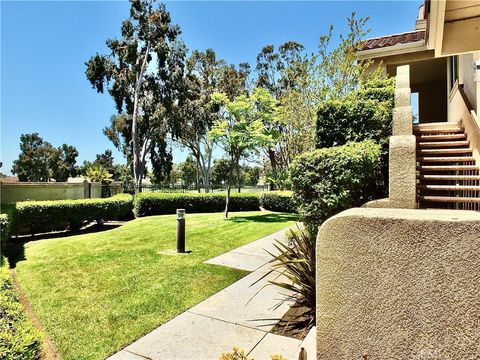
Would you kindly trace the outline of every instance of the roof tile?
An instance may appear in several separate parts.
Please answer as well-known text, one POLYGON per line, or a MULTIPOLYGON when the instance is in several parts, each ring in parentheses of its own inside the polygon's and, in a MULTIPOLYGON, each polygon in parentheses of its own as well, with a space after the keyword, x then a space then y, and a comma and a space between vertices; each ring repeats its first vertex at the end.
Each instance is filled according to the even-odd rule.
POLYGON ((369 39, 368 38, 362 46, 360 50, 361 51, 369 50, 403 44, 420 41, 425 39, 425 33, 424 29, 419 31, 408 32, 404 33, 391 35, 375 38, 369 39))

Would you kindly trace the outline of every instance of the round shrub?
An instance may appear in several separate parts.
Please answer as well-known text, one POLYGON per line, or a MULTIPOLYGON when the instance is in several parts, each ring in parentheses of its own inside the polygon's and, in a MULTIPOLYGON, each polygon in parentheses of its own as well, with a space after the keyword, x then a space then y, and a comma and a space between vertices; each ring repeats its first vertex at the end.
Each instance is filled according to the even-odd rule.
POLYGON ((348 208, 362 205, 368 201, 378 197, 382 192, 383 186, 380 168, 381 147, 370 140, 359 143, 349 143, 342 146, 319 149, 303 154, 295 159, 291 167, 291 176, 295 200, 298 205, 299 212, 306 223, 316 227, 328 218, 348 208))

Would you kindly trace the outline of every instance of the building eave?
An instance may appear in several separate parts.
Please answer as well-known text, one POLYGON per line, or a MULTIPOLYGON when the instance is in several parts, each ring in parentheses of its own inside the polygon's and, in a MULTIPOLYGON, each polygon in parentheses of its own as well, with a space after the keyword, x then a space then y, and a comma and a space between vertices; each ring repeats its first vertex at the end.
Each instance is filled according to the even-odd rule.
POLYGON ((427 47, 424 40, 419 41, 395 45, 379 48, 362 50, 357 52, 357 58, 360 60, 369 59, 382 58, 395 55, 411 53, 415 52, 419 52, 427 50, 427 47))

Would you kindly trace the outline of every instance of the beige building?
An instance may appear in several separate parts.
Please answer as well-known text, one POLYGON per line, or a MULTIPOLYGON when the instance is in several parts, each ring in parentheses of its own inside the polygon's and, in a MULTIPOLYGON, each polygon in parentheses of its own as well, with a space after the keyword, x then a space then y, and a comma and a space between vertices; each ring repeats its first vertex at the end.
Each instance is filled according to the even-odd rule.
POLYGON ((358 55, 359 59, 370 59, 386 73, 396 78, 395 105, 389 155, 389 198, 368 203, 365 207, 347 210, 327 220, 320 228, 317 240, 316 267, 317 359, 349 360, 354 359, 378 360, 385 359, 480 359, 480 123, 478 117, 480 107, 480 1, 427 0, 420 9, 414 31, 367 40, 358 55), (418 98, 418 109, 412 109, 412 93, 418 98))
POLYGON ((396 76, 396 70, 399 65, 410 64, 410 85, 412 93, 418 93, 418 119, 420 123, 449 121, 457 120, 452 100, 459 87, 464 91, 469 106, 478 114, 480 106, 480 1, 446 1, 427 1, 420 8, 414 31, 380 37, 367 40, 362 49, 358 54, 359 59, 373 59, 376 64, 380 64, 386 73, 392 76, 396 76))
POLYGON ((397 78, 396 105, 392 140, 391 175, 392 181, 390 195, 393 200, 389 206, 406 207, 468 209, 480 210, 480 174, 477 167, 480 163, 480 126, 477 118, 480 108, 480 0, 443 0, 427 1, 420 7, 414 31, 366 40, 358 56, 360 60, 370 59, 375 67, 380 66, 386 74, 397 78), (412 109, 411 95, 416 97, 412 109))

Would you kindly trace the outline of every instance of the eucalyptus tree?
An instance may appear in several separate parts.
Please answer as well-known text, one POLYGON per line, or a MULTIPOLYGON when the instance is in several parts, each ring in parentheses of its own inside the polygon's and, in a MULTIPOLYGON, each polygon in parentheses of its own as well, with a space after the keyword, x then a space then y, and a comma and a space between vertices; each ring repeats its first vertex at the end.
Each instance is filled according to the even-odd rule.
MULTIPOLYGON (((293 90, 298 88, 300 79, 303 75, 304 67, 302 63, 302 51, 305 49, 303 45, 294 41, 287 41, 279 46, 277 51, 274 45, 267 45, 262 48, 256 59, 256 74, 257 72, 256 86, 261 87, 269 91, 271 95, 281 103, 283 97, 293 90)), ((289 163, 287 144, 283 142, 284 137, 287 133, 289 129, 287 125, 277 121, 274 125, 281 136, 278 137, 278 142, 270 146, 266 151, 273 171, 286 170, 289 163)))
MULTIPOLYGON (((219 91, 219 85, 225 66, 225 62, 217 58, 215 53, 212 49, 208 49, 204 52, 195 50, 186 61, 186 88, 188 92, 185 100, 181 109, 181 114, 183 121, 183 130, 179 142, 188 149, 195 159, 199 170, 201 174, 205 191, 209 193, 212 164, 212 158, 215 141, 208 134, 218 116, 214 108, 211 103, 211 96, 215 91, 219 91)), ((200 183, 198 178, 196 184, 200 183)))
POLYGON ((227 193, 226 198, 225 216, 228 217, 228 209, 231 190, 231 184, 235 169, 236 173, 238 191, 240 192, 240 160, 252 153, 258 153, 259 149, 273 142, 276 134, 271 132, 266 125, 276 122, 276 101, 264 88, 256 88, 251 96, 243 95, 237 96, 231 101, 226 94, 218 93, 212 94, 212 103, 218 107, 219 111, 219 120, 216 121, 210 133, 211 137, 219 142, 222 146, 229 164, 229 174, 226 180, 227 193))
POLYGON ((184 63, 187 49, 180 39, 180 27, 172 23, 170 15, 163 4, 157 6, 153 0, 131 0, 130 15, 121 25, 121 35, 119 39, 110 39, 105 42, 110 51, 110 54, 97 54, 87 61, 86 77, 97 92, 102 93, 107 90, 114 100, 118 114, 112 117, 110 126, 103 131, 119 150, 123 151, 127 158, 132 164, 135 181, 135 192, 140 191, 147 158, 149 153, 153 163, 161 163, 159 157, 168 156, 166 135, 178 136, 180 132, 180 122, 176 114, 176 107, 181 103, 184 92, 184 63))

